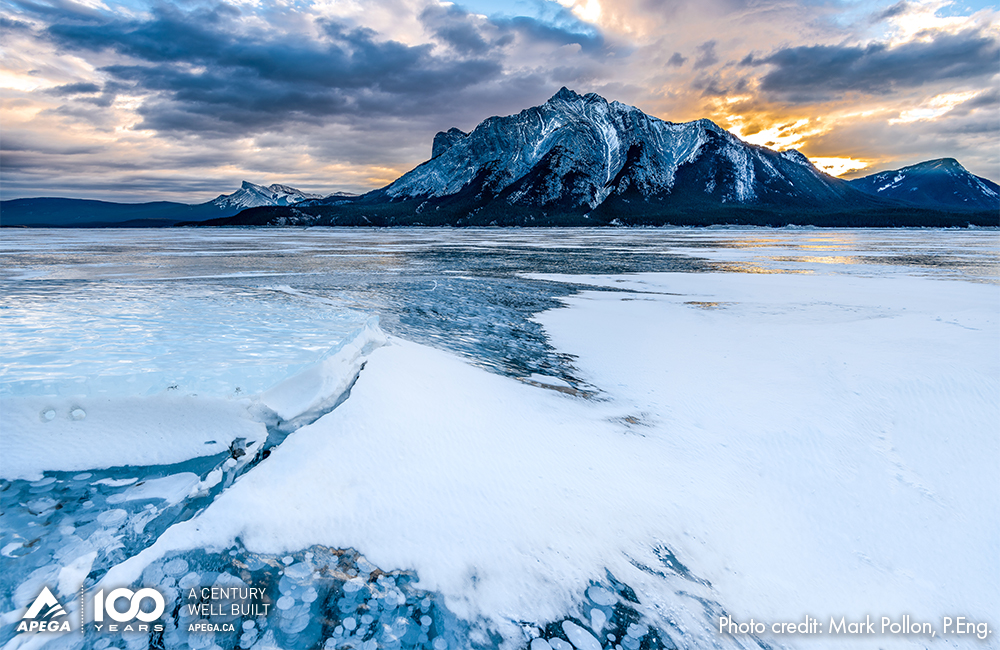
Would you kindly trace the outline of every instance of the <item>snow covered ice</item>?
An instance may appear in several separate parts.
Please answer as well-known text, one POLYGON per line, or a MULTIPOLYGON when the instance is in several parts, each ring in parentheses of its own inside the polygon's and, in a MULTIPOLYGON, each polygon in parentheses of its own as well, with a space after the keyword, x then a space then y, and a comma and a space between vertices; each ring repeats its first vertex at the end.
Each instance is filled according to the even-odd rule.
POLYGON ((995 231, 851 231, 731 229, 516 231, 316 231, 45 231, 5 234, 0 489, 0 643, 9 648, 530 648, 534 650, 649 650, 653 648, 844 648, 998 647, 995 635, 943 634, 942 616, 1000 626, 1000 492, 998 483, 1000 395, 1000 250, 995 231), (719 618, 800 623, 807 614, 820 621, 890 617, 934 622, 936 634, 832 635, 719 634, 719 618), (162 631, 146 633, 95 631, 91 601, 95 592, 154 586, 166 600, 162 631), (16 634, 20 617, 45 585, 69 611, 73 634, 16 634), (236 614, 206 614, 212 588, 263 589, 236 614), (80 587, 84 589, 86 632, 80 635, 80 587))

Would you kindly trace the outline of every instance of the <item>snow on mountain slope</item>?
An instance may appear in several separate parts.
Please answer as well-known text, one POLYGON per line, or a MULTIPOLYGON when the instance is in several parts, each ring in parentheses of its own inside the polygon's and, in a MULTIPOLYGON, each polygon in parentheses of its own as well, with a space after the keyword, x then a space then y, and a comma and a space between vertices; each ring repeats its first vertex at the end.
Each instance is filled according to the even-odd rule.
POLYGON ((390 199, 447 197, 468 190, 503 197, 509 204, 580 206, 596 207, 613 194, 637 192, 644 197, 694 191, 724 203, 757 203, 790 198, 819 201, 854 193, 839 181, 820 172, 798 152, 778 152, 746 143, 707 119, 684 123, 667 122, 650 116, 636 108, 607 100, 593 93, 582 96, 564 87, 544 104, 507 117, 492 117, 482 122, 468 135, 455 128, 434 137, 433 157, 379 192, 390 199), (677 187, 678 173, 696 164, 695 187, 677 187))
POLYGON ((923 162, 896 170, 882 172, 849 181, 852 186, 869 194, 918 205, 925 207, 980 210, 987 209, 1000 209, 1000 186, 987 179, 976 176, 967 171, 958 161, 951 157, 923 162))
POLYGON ((228 195, 221 195, 210 203, 224 210, 231 208, 244 209, 254 207, 281 205, 291 205, 306 200, 324 198, 319 195, 308 193, 285 185, 275 184, 266 187, 243 181, 240 190, 228 195))

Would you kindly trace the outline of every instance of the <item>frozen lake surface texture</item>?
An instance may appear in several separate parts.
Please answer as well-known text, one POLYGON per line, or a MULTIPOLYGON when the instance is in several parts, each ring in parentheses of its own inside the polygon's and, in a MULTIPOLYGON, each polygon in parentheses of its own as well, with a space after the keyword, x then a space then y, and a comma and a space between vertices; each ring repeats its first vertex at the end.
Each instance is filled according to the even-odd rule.
MULTIPOLYGON (((1000 240, 996 231, 751 229, 638 230, 5 230, 0 248, 2 367, 0 371, 0 643, 4 648, 353 649, 656 650, 666 648, 998 648, 1000 633, 1000 240), (121 587, 159 592, 164 606, 149 627, 96 625, 95 599, 121 587), (44 586, 63 607, 69 632, 17 632, 44 586)), ((131 620, 156 604, 148 597, 131 620)))

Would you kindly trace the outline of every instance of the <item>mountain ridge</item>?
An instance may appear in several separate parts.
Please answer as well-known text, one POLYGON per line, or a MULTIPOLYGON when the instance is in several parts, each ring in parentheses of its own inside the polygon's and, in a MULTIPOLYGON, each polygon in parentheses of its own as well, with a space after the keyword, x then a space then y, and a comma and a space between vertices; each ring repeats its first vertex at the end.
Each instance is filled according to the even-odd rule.
POLYGON ((241 184, 241 188, 232 194, 220 196, 209 203, 223 209, 232 207, 242 209, 272 205, 292 205, 307 200, 323 199, 322 195, 307 193, 292 187, 275 183, 268 186, 257 185, 244 180, 241 184))
MULTIPOLYGON (((799 224, 861 226, 1000 225, 1000 185, 970 174, 955 159, 938 159, 849 181, 827 175, 796 150, 777 151, 746 142, 707 119, 676 123, 645 114, 640 109, 590 93, 582 96, 564 86, 544 103, 512 115, 488 117, 468 133, 454 127, 433 136, 430 158, 385 186, 361 195, 337 193, 322 197, 279 184, 263 186, 244 181, 238 191, 203 204, 178 208, 174 223, 183 225, 572 226, 613 225, 707 225, 718 223, 769 225, 799 224)), ((168 205, 143 210, 160 215, 172 208, 168 205)), ((12 202, 4 202, 5 226, 12 202)), ((60 225, 85 225, 78 220, 60 225)))
POLYGON ((894 170, 888 170, 848 181, 853 186, 869 194, 888 198, 908 204, 947 209, 989 210, 1000 206, 1000 186, 988 179, 971 174, 955 158, 942 158, 922 162, 894 170))
POLYGON ((388 185, 348 201, 313 201, 291 209, 261 208, 217 224, 334 225, 478 225, 539 226, 629 224, 642 225, 723 223, 845 225, 997 225, 996 213, 978 206, 920 206, 877 195, 820 171, 800 151, 778 151, 747 143, 707 119, 683 123, 668 122, 592 93, 582 96, 564 87, 545 103, 508 116, 487 118, 468 133, 455 128, 435 134, 430 158, 388 185))
POLYGON ((248 208, 276 205, 293 205, 307 201, 354 197, 355 195, 339 192, 324 196, 308 193, 286 185, 276 184, 264 186, 242 181, 240 189, 230 194, 223 194, 212 200, 197 204, 163 201, 135 203, 121 203, 97 200, 48 197, 13 199, 0 202, 0 226, 55 227, 164 227, 182 223, 193 223, 214 219, 231 217, 248 208))

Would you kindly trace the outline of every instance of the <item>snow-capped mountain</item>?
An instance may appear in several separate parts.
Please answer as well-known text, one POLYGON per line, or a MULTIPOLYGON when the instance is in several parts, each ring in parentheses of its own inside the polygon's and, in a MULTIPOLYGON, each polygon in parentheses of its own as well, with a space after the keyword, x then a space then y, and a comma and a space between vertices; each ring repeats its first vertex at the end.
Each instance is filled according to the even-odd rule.
POLYGON ((450 197, 473 195, 477 200, 496 199, 512 206, 594 209, 608 201, 638 198, 659 203, 702 203, 744 205, 822 206, 833 200, 855 202, 868 199, 845 183, 820 171, 797 151, 778 152, 746 143, 707 119, 675 124, 645 114, 641 110, 591 94, 583 96, 564 87, 544 104, 510 116, 488 118, 468 134, 454 128, 435 136, 431 159, 368 198, 441 200, 450 197))
POLYGON ((934 208, 976 210, 1000 210, 1000 186, 990 180, 971 174, 954 158, 943 158, 924 162, 896 170, 882 172, 849 181, 852 186, 868 194, 921 206, 934 208))
POLYGON ((209 203, 223 210, 235 209, 240 210, 253 207, 270 206, 283 206, 295 204, 306 200, 321 199, 322 196, 305 192, 285 185, 275 184, 266 187, 243 181, 240 189, 232 194, 219 196, 209 203))

